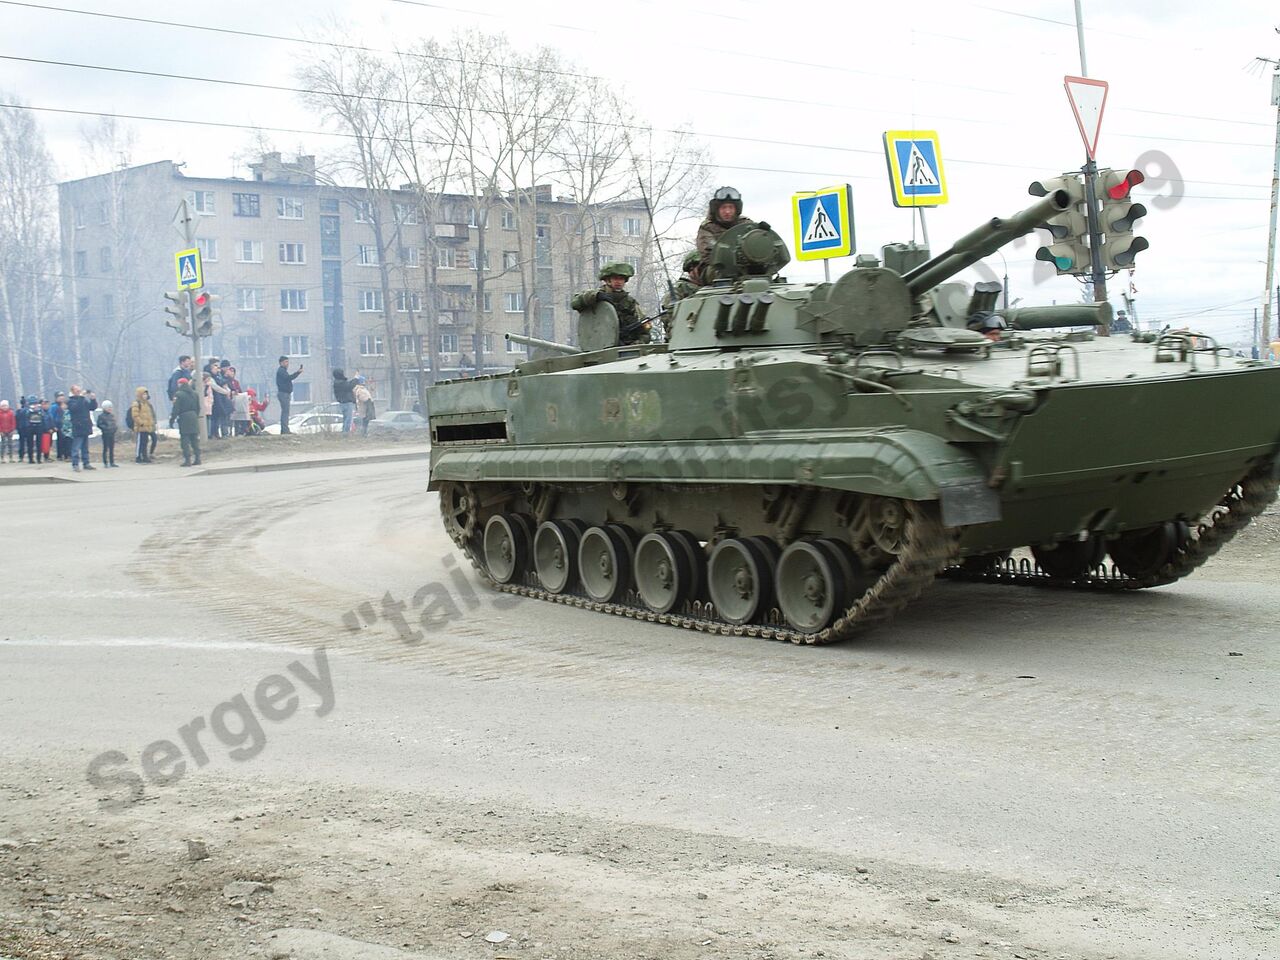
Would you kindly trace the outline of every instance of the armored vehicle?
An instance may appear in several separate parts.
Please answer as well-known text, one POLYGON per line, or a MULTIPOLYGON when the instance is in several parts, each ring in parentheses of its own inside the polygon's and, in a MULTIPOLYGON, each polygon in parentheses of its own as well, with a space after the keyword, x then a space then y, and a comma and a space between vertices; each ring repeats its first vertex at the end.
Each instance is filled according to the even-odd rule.
POLYGON ((830 283, 794 284, 777 275, 791 257, 782 239, 765 225, 745 224, 727 231, 712 253, 711 283, 675 305, 669 342, 617 347, 616 322, 605 305, 582 317, 581 348, 516 337, 540 349, 508 374, 438 384, 430 389, 431 477, 448 534, 495 590, 706 631, 819 643, 844 638, 903 609, 938 577, 1122 591, 1168 584, 1192 572, 1275 497, 1280 433, 1280 367, 1233 358, 1208 337, 1190 332, 1107 336, 1107 304, 1001 310, 994 283, 969 288, 951 278, 1067 207, 1068 195, 1056 191, 1010 219, 992 219, 936 257, 912 244, 892 244, 830 283))

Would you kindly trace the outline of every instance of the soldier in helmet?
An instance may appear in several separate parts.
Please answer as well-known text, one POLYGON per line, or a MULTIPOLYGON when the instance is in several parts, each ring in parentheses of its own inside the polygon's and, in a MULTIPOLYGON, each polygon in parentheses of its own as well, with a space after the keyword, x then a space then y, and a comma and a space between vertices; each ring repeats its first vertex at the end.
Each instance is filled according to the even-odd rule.
POLYGON ((682 262, 683 274, 675 284, 674 289, 663 298, 661 316, 664 326, 666 338, 669 341, 671 330, 670 325, 675 304, 693 293, 703 285, 703 267, 700 253, 696 249, 687 253, 682 262))
POLYGON ((641 314, 638 302, 625 289, 626 282, 634 276, 634 268, 623 262, 612 262, 604 265, 599 274, 602 284, 600 288, 575 295, 571 301, 571 307, 578 311, 589 310, 598 303, 607 302, 611 304, 618 315, 619 327, 619 344, 624 346, 649 340, 650 323, 641 314))
POLYGON ((731 228, 746 223, 754 223, 751 219, 742 216, 743 207, 741 193, 731 186, 722 186, 716 190, 709 203, 708 217, 699 227, 696 240, 697 251, 704 267, 709 263, 712 249, 723 234, 731 228))

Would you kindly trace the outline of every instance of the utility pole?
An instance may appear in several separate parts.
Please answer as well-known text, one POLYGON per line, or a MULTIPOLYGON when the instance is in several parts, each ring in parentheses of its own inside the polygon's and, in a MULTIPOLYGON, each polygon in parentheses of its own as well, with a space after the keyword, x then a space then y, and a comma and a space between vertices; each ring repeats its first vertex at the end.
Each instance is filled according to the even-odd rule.
POLYGON ((1260 61, 1273 64, 1271 104, 1277 109, 1275 147, 1272 183, 1271 187, 1268 250, 1266 266, 1266 281, 1264 287, 1262 322, 1262 341, 1269 345, 1271 329, 1271 294, 1275 280, 1275 272, 1277 229, 1277 212, 1280 205, 1280 61, 1266 58, 1255 58, 1260 61))
MULTIPOLYGON (((1091 280, 1094 301, 1099 303, 1107 300, 1106 278, 1103 266, 1101 243, 1101 233, 1097 208, 1096 177, 1098 168, 1094 158, 1090 155, 1082 170, 1085 181, 1087 226, 1089 238, 1091 267, 1091 280)), ((1082 0, 1075 0, 1074 6, 1081 77, 1088 77, 1083 21, 1082 0)), ((1105 326, 1099 330, 1100 335, 1107 336, 1111 332, 1105 326)))
MULTIPOLYGON (((207 426, 204 416, 203 393, 204 389, 200 347, 200 337, 197 331, 195 296, 192 288, 186 288, 185 293, 187 300, 188 315, 191 319, 190 339, 192 344, 191 353, 194 363, 192 374, 192 385, 200 402, 198 409, 200 418, 199 436, 206 436, 207 426)), ((181 203, 178 213, 181 223, 187 249, 195 247, 195 225, 185 196, 181 203)))

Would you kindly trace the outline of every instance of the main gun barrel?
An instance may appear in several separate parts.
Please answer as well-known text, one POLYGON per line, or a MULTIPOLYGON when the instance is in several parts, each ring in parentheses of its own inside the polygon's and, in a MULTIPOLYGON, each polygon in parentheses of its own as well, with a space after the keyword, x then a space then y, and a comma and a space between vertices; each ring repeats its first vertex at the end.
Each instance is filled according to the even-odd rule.
POLYGON ((995 218, 961 238, 950 249, 907 272, 903 278, 912 297, 917 297, 1018 238, 1030 232, 1070 206, 1070 198, 1065 190, 1052 192, 1030 207, 1007 219, 995 218))
POLYGON ((1058 327, 1085 326, 1109 326, 1113 318, 1111 303, 1101 302, 1092 304, 1077 304, 1025 307, 995 311, 1005 319, 1010 328, 1018 330, 1031 330, 1058 327))
POLYGON ((504 335, 507 341, 547 350, 566 355, 577 354, 583 352, 575 346, 514 333, 508 333, 504 335))

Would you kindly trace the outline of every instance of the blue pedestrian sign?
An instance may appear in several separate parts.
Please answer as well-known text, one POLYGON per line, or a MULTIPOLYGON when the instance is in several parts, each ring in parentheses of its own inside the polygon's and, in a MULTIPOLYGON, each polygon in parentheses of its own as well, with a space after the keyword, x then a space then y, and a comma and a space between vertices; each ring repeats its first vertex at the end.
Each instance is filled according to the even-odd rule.
POLYGON ((847 184, 815 191, 794 194, 792 198, 796 256, 798 260, 816 260, 850 255, 854 245, 852 217, 851 187, 847 184))
POLYGON ((190 249, 177 252, 175 256, 175 267, 179 289, 195 289, 203 286, 202 265, 199 249, 190 249))
POLYGON ((886 131, 883 136, 893 195, 893 203, 899 207, 930 207, 945 204, 949 200, 938 134, 934 131, 886 131))

